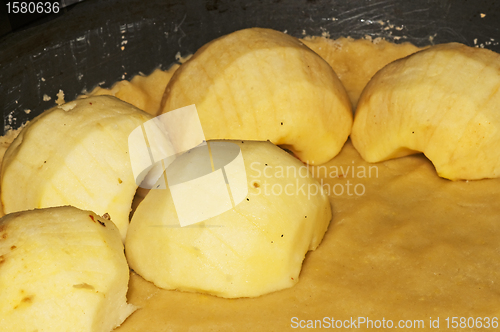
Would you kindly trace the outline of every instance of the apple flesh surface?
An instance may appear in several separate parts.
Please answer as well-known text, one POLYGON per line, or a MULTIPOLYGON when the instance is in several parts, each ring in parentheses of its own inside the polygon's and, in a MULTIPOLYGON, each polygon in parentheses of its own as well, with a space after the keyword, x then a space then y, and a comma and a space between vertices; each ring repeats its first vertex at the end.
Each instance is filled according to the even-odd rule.
POLYGON ((439 176, 452 180, 472 180, 486 178, 494 178, 500 176, 500 55, 490 50, 469 47, 455 43, 434 46, 387 65, 374 76, 364 90, 357 107, 351 137, 353 144, 364 159, 370 162, 377 162, 421 152, 433 163, 439 176))
POLYGON ((1 196, 4 212, 8 213, 32 209, 68 205, 92 211, 100 215, 107 213, 119 229, 124 240, 128 225, 132 201, 137 188, 136 180, 132 171, 128 145, 128 135, 136 128, 153 117, 131 105, 109 96, 99 96, 74 101, 50 109, 34 119, 25 127, 6 152, 2 165, 1 188, 1 196))
MULTIPOLYGON (((312 178, 303 163, 269 142, 231 141, 240 147, 244 162, 248 194, 242 201, 220 214, 195 224, 181 228, 170 188, 151 190, 139 205, 132 218, 125 245, 127 257, 130 267, 144 278, 160 288, 205 293, 227 298, 254 297, 289 287, 297 283, 303 260, 308 251, 317 248, 323 238, 332 216, 330 203, 317 180, 312 178)), ((196 209, 202 202, 191 200, 198 193, 186 194, 182 198, 191 203, 192 209, 196 209)), ((179 156, 171 166, 190 158, 197 159, 196 152, 179 156)), ((206 192, 207 199, 219 193, 206 192)))
POLYGON ((57 207, 12 213, 0 219, 0 320, 0 331, 101 332, 109 332, 124 321, 136 308, 132 305, 126 303, 129 275, 129 270, 124 254, 120 233, 113 223, 89 211, 85 211, 72 207, 57 207))
POLYGON ((328 63, 297 39, 281 32, 263 28, 253 28, 237 31, 217 39, 203 46, 187 61, 178 68, 167 86, 162 102, 161 112, 165 113, 194 103, 198 110, 201 123, 207 140, 220 139, 238 139, 264 141, 268 140, 277 145, 282 145, 291 151, 304 162, 311 164, 320 164, 326 162, 338 154, 349 136, 352 124, 352 108, 344 87, 328 63))

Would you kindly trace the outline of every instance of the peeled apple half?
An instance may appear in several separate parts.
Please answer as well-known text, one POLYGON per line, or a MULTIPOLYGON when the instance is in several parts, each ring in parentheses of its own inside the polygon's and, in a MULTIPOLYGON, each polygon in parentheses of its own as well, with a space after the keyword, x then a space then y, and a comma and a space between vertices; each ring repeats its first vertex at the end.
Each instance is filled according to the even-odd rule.
POLYGON ((452 180, 492 178, 500 177, 500 55, 490 50, 469 47, 455 43, 434 46, 387 65, 374 76, 364 90, 357 107, 351 136, 352 142, 363 158, 371 163, 421 152, 433 163, 439 176, 452 180))
POLYGON ((1 194, 4 212, 8 213, 30 209, 69 205, 93 211, 101 215, 107 213, 119 229, 123 239, 128 228, 131 205, 137 186, 131 167, 128 144, 128 136, 137 127, 152 117, 131 105, 109 96, 98 96, 74 101, 52 108, 34 119, 25 127, 6 152, 2 165, 1 194))
POLYGON ((129 272, 119 231, 113 223, 89 211, 83 211, 73 207, 59 207, 12 213, 3 217, 0 222, 0 331, 11 332, 108 332, 120 324, 135 310, 134 306, 126 303, 126 294, 128 287, 129 272))
POLYGON ((188 105, 195 104, 207 140, 216 139, 270 140, 274 144, 283 146, 290 150, 304 162, 311 164, 323 164, 338 154, 349 136, 352 124, 352 113, 350 101, 342 84, 329 64, 297 39, 284 33, 268 29, 253 28, 237 31, 217 39, 203 46, 187 61, 179 67, 168 84, 163 97, 160 113, 168 112, 188 105))
MULTIPOLYGON (((331 218, 331 206, 318 181, 311 177, 306 167, 298 160, 269 142, 227 141, 241 149, 243 172, 232 166, 223 166, 234 203, 229 202, 223 211, 206 219, 183 227, 179 219, 185 213, 180 202, 184 201, 192 211, 198 210, 215 197, 214 209, 223 206, 225 180, 209 182, 210 186, 197 185, 187 178, 185 182, 176 184, 168 178, 169 186, 164 189, 152 189, 139 205, 133 216, 125 244, 128 262, 131 268, 147 280, 162 288, 205 293, 227 298, 254 297, 293 286, 297 282, 306 251, 313 250, 320 244, 331 218), (238 181, 242 172, 245 176, 244 181, 238 181), (179 184, 188 190, 182 191, 178 189, 179 184)), ((199 162, 203 156, 203 150, 193 150, 178 157, 167 169, 166 174, 172 168, 186 169, 199 162)), ((219 142, 209 142, 215 170, 219 169, 215 151, 219 142)), ((213 172, 204 174, 211 177, 213 172)))

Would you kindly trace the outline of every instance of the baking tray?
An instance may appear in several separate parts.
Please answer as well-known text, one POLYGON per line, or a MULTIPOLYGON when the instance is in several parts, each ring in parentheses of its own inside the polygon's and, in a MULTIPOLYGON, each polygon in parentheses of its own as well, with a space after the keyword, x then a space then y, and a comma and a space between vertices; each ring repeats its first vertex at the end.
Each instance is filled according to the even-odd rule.
POLYGON ((187 55, 195 52, 200 46, 213 39, 236 30, 251 27, 264 27, 284 31, 292 36, 321 35, 336 38, 343 36, 361 38, 366 36, 381 37, 398 43, 407 41, 420 46, 453 41, 500 51, 500 3, 492 0, 458 1, 445 0, 433 1, 355 0, 337 1, 311 0, 291 1, 167 0, 140 1, 136 0, 87 0, 64 9, 63 13, 34 23, 0 38, 0 103, 3 115, 2 133, 9 128, 16 128, 52 106, 59 90, 63 90, 67 101, 96 86, 109 87, 118 80, 129 79, 139 73, 147 74, 158 67, 166 69, 176 60, 176 54, 187 55), (43 101, 43 95, 51 96, 51 100, 43 101))

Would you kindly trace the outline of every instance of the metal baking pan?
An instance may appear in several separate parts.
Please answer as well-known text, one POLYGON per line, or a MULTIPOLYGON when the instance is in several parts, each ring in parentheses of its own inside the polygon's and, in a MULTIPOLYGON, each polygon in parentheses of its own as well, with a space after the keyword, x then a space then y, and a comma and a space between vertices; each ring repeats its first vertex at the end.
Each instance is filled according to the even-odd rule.
POLYGON ((109 87, 116 81, 129 78, 141 72, 147 74, 158 67, 166 69, 173 63, 178 52, 183 55, 194 53, 200 46, 213 39, 236 30, 251 27, 263 27, 276 29, 297 37, 308 35, 325 35, 335 38, 346 36, 360 38, 365 36, 380 37, 397 42, 410 42, 420 46, 453 41, 500 51, 500 3, 493 0, 434 0, 403 1, 391 0, 302 0, 298 1, 262 0, 153 0, 149 1, 129 0, 86 0, 64 8, 58 15, 50 15, 0 37, 0 104, 3 114, 2 132, 7 128, 15 128, 54 105, 55 96, 60 89, 64 91, 66 101, 73 99, 84 90, 89 90, 98 85, 109 87), (52 96, 51 100, 43 102, 43 95, 52 96))

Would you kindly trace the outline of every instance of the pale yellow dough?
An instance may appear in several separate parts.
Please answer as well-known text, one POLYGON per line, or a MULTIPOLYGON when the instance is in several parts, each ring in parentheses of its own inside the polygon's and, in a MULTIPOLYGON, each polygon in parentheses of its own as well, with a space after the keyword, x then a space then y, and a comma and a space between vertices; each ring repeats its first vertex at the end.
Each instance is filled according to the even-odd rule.
MULTIPOLYGON (((373 170, 369 178, 369 167, 374 165, 363 161, 349 141, 338 156, 324 165, 334 177, 337 169, 340 178, 324 177, 324 170, 320 170, 321 177, 330 187, 339 184, 345 189, 342 195, 330 194, 333 219, 320 247, 306 256, 299 281, 294 287, 256 298, 227 300, 207 295, 161 290, 132 272, 128 301, 142 307, 116 331, 182 331, 190 329, 204 331, 297 331, 291 327, 291 318, 312 320, 330 317, 342 320, 364 316, 374 320, 424 320, 426 326, 418 331, 437 331, 429 327, 429 318, 440 318, 441 330, 446 330, 445 317, 499 317, 500 269, 498 254, 500 247, 500 226, 498 219, 500 212, 500 179, 452 182, 438 177, 432 164, 420 154, 376 164, 378 171, 373 170), (347 193, 347 181, 352 185, 365 185, 365 195, 355 195, 351 186, 351 197, 347 193), (367 171, 365 179, 359 174, 363 168, 367 171), (354 178, 351 172, 351 166, 355 166, 354 178)), ((340 194, 340 186, 335 189, 340 194)))
MULTIPOLYGON (((331 186, 340 185, 345 189, 342 195, 329 192, 333 210, 333 220, 319 248, 307 255, 298 284, 291 288, 256 298, 227 300, 207 295, 161 290, 132 272, 129 296, 131 302, 143 308, 130 317, 117 331, 182 331, 187 330, 212 331, 297 331, 291 327, 293 317, 305 320, 322 320, 324 316, 339 319, 348 319, 363 316, 371 319, 424 320, 425 326, 418 331, 438 331, 430 328, 429 318, 440 319, 440 330, 446 329, 446 317, 499 317, 500 264, 496 258, 500 245, 500 231, 498 222, 500 194, 500 179, 451 182, 438 177, 432 164, 421 154, 375 164, 366 163, 348 141, 339 155, 325 165, 330 173, 323 182, 331 186), (359 196, 353 193, 354 185, 365 185, 365 194, 359 196), (351 195, 347 195, 347 180, 351 185, 351 195), (369 178, 369 167, 377 166, 378 172, 373 169, 369 178), (361 177, 363 167, 366 171, 366 178, 361 177), (351 166, 357 167, 353 177, 352 171, 351 166)), ((383 41, 375 46, 368 41, 332 40, 316 38, 316 47, 333 59, 339 59, 338 66, 347 69, 340 77, 355 101, 369 78, 357 70, 368 60, 378 70, 397 57, 404 57, 418 49, 409 43, 398 46, 383 41)), ((325 178, 324 171, 320 170, 320 178, 325 178)))
POLYGON ((356 107, 360 94, 373 75, 387 64, 391 62, 411 54, 419 50, 419 48, 409 43, 397 44, 391 43, 385 40, 377 39, 373 41, 365 39, 340 38, 335 40, 318 37, 308 37, 301 40, 303 43, 318 54, 329 63, 343 84, 350 98, 352 105, 356 107))
POLYGON ((98 87, 94 88, 90 93, 80 96, 80 98, 103 95, 109 95, 114 96, 152 115, 157 114, 160 107, 162 97, 166 86, 175 71, 179 66, 178 64, 174 64, 168 71, 157 69, 147 76, 140 75, 136 75, 131 81, 123 80, 116 83, 109 89, 98 87))
MULTIPOLYGON (((418 331, 438 331, 429 327, 429 318, 440 319, 440 326, 443 331, 446 327, 445 317, 499 317, 500 269, 497 254, 500 249, 500 231, 498 223, 500 194, 500 179, 451 182, 438 177, 432 164, 420 154, 374 164, 366 163, 348 141, 339 155, 325 165, 332 174, 322 181, 332 186, 341 184, 345 192, 339 196, 330 191, 330 199, 333 209, 333 219, 320 247, 307 255, 298 284, 291 288, 256 298, 229 300, 208 295, 162 290, 132 272, 128 297, 130 302, 141 307, 118 328, 116 332, 147 331, 297 331, 291 327, 291 319, 315 320, 327 317, 346 319, 363 316, 371 319, 424 320, 425 326, 418 331), (352 185, 362 184, 366 187, 364 195, 348 195, 346 191, 347 181, 352 185), (363 166, 367 171, 365 179, 357 175, 363 166), (368 177, 369 166, 379 169, 368 177), (346 168, 354 165, 356 169, 354 175, 346 168)), ((396 45, 383 41, 375 45, 369 41, 333 40, 317 37, 313 43, 303 41, 332 65, 346 88, 354 104, 365 85, 374 73, 391 61, 408 55, 419 49, 410 44, 396 45)), ((320 170, 321 178, 326 178, 320 170)))

